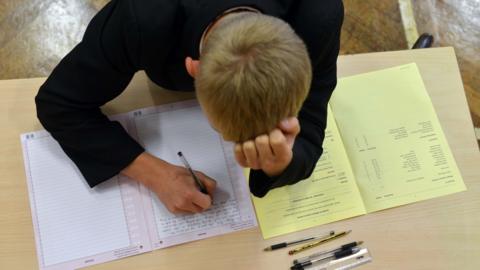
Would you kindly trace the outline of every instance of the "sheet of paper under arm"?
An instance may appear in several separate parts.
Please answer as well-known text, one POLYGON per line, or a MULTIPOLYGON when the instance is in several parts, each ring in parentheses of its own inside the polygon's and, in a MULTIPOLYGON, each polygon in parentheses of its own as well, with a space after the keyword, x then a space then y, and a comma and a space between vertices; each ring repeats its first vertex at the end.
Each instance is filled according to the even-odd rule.
POLYGON ((368 212, 376 211, 461 191, 466 189, 423 82, 416 64, 410 64, 340 79, 330 103, 362 196, 368 212))
POLYGON ((265 239, 284 234, 359 215, 366 213, 340 136, 331 112, 329 109, 325 139, 323 145, 324 151, 310 178, 303 180, 296 184, 272 190, 263 198, 252 197, 262 233, 265 239))
POLYGON ((157 249, 227 233, 250 228, 256 226, 256 221, 246 182, 240 166, 235 162, 232 143, 223 141, 222 137, 210 125, 196 100, 186 101, 138 110, 131 113, 133 124, 131 128, 132 133, 136 135, 138 140, 148 152, 172 164, 179 166, 184 166, 177 154, 181 150, 193 169, 202 172, 218 182, 213 197, 212 205, 208 210, 195 214, 171 214, 153 191, 142 188, 146 218, 150 233, 152 248, 157 249))
POLYGON ((43 270, 70 269, 76 269, 133 255, 139 254, 150 250, 145 226, 137 221, 143 220, 141 213, 127 210, 137 209, 140 202, 135 194, 136 187, 118 175, 94 188, 88 188, 85 180, 74 164, 63 151, 60 146, 48 132, 42 130, 21 135, 32 215, 32 221, 34 228, 39 268, 43 270))

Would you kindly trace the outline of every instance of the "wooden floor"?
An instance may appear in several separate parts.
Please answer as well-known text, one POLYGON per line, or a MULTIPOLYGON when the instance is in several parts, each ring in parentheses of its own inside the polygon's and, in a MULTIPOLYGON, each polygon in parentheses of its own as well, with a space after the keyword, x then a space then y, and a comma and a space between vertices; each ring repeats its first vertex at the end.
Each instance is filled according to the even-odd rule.
MULTIPOLYGON (((64 55, 78 43, 91 17, 104 5, 109 1, 106 0, 0 0, 0 79, 25 78, 47 76, 64 55)), ((466 93, 475 125, 480 129, 480 80, 478 74, 480 70, 480 1, 472 0, 411 0, 414 16, 419 33, 426 32, 432 33, 436 39, 435 46, 454 46, 458 56, 466 93)), ((397 0, 344 0, 346 18, 343 26, 341 54, 349 54, 369 52, 408 49, 402 18, 397 0)))

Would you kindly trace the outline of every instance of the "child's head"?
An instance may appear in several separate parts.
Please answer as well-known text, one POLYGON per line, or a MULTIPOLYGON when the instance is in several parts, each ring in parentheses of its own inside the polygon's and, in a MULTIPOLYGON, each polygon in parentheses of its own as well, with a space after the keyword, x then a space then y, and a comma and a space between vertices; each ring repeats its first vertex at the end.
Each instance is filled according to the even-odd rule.
POLYGON ((195 83, 198 100, 213 126, 221 133, 226 140, 237 142, 243 142, 259 135, 268 133, 276 127, 282 119, 297 115, 308 93, 311 82, 311 65, 306 47, 303 42, 289 25, 282 20, 269 16, 251 13, 241 13, 234 16, 227 17, 223 20, 209 33, 201 55, 199 68, 195 83))

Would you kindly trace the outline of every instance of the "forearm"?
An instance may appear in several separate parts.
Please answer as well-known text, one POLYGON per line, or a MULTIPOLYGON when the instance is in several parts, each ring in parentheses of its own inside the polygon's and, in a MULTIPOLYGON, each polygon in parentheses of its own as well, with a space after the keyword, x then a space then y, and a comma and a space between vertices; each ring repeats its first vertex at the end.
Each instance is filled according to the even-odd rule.
POLYGON ((143 152, 131 163, 125 168, 120 173, 148 187, 152 186, 154 181, 161 180, 156 178, 160 175, 164 175, 168 169, 170 165, 169 163, 163 160, 157 158, 146 152, 143 152))
POLYGON ((76 165, 88 183, 92 187, 116 175, 144 151, 143 147, 134 140, 124 129, 121 123, 109 120, 102 112, 100 107, 116 97, 126 88, 135 72, 141 68, 138 62, 137 53, 140 45, 138 31, 127 31, 134 26, 134 15, 129 6, 129 1, 112 1, 105 6, 91 21, 81 42, 70 52, 61 61, 40 89, 35 99, 38 117, 41 123, 59 143, 62 148, 76 165))

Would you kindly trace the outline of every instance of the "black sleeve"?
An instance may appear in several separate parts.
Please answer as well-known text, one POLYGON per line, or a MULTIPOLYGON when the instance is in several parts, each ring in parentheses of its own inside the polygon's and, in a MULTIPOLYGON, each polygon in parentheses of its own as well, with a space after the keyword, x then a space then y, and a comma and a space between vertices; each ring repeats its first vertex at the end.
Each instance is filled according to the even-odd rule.
MULTIPOLYGON (((320 32, 315 38, 311 33, 302 35, 302 30, 307 31, 312 31, 313 25, 309 25, 309 21, 302 17, 295 25, 300 28, 295 30, 304 40, 307 45, 312 60, 313 72, 313 77, 310 92, 298 116, 301 128, 301 132, 296 139, 293 148, 293 158, 290 164, 281 175, 274 177, 269 177, 261 170, 251 170, 249 184, 252 194, 258 197, 262 197, 266 195, 269 190, 282 186, 294 184, 310 176, 323 151, 322 145, 324 140, 327 117, 327 110, 328 102, 335 87, 337 82, 336 65, 340 44, 340 34, 343 21, 343 6, 340 0, 334 2, 336 12, 330 14, 330 18, 323 22, 321 27, 315 29, 320 32)), ((318 18, 314 13, 311 18, 318 18)))
POLYGON ((91 21, 82 40, 58 65, 40 89, 35 99, 37 110, 37 115, 41 123, 59 143, 66 154, 72 159, 91 187, 96 185, 112 177, 129 164, 145 150, 130 137, 119 123, 110 121, 101 111, 100 107, 120 94, 126 88, 134 73, 140 68, 137 62, 139 47, 139 34, 132 9, 128 0, 114 0, 105 6, 91 21))

